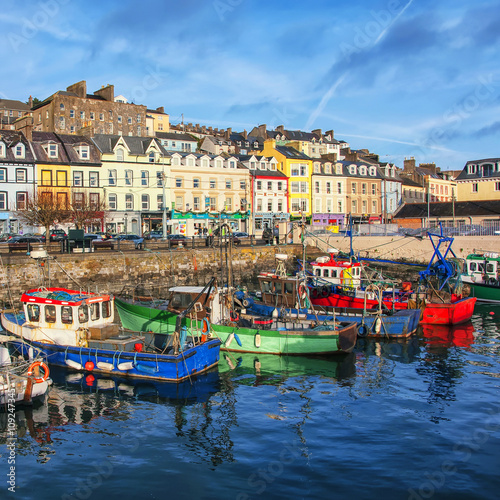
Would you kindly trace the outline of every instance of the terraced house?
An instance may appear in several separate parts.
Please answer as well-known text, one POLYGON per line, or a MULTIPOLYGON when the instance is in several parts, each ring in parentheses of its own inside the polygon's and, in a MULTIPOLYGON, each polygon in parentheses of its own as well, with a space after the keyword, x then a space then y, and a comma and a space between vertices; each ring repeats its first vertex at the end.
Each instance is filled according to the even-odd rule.
POLYGON ((105 230, 115 233, 124 232, 138 234, 154 229, 161 226, 163 217, 163 208, 167 209, 170 205, 170 156, 157 139, 153 138, 106 135, 95 135, 93 141, 101 153, 102 163, 102 186, 107 208, 105 226, 105 230))
POLYGON ((472 160, 467 162, 463 170, 456 178, 457 198, 459 201, 500 200, 500 158, 488 158, 490 159, 472 160))

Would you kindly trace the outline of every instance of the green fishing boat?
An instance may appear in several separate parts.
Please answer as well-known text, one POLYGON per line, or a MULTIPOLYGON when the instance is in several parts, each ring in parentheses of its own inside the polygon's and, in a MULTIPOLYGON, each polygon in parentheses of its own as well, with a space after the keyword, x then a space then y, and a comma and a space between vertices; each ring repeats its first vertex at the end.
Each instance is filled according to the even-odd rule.
POLYGON ((476 252, 468 255, 462 263, 462 282, 470 287, 470 297, 476 297, 479 302, 500 303, 500 254, 492 252, 476 252))

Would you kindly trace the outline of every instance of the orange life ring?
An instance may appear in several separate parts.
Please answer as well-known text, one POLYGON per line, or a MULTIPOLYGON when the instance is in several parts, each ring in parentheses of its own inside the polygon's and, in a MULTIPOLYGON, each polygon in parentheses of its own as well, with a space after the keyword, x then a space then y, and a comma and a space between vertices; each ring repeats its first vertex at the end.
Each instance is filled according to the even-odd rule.
POLYGON ((35 377, 34 378, 35 383, 40 383, 44 382, 48 379, 50 372, 48 367, 44 362, 40 361, 35 361, 37 362, 32 363, 29 369, 27 374, 28 376, 32 376, 35 368, 42 368, 44 372, 43 376, 35 377))

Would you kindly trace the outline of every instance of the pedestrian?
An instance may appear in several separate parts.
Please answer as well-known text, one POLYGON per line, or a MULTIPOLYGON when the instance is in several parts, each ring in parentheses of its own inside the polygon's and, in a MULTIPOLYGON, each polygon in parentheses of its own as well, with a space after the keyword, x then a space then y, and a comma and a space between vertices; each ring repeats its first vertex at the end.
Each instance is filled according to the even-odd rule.
POLYGON ((279 245, 279 226, 280 225, 276 224, 273 231, 273 235, 276 241, 276 245, 279 245))
POLYGON ((273 237, 273 233, 269 227, 267 225, 264 230, 262 235, 263 239, 264 240, 266 245, 270 245, 272 241, 273 237))

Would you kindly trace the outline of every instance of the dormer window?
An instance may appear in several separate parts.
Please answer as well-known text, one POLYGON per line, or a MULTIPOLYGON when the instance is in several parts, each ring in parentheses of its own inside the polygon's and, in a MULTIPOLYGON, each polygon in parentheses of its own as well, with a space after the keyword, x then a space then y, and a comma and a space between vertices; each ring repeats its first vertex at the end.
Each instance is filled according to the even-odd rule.
POLYGON ((361 175, 365 176, 366 174, 366 168, 365 166, 361 166, 360 169, 360 175, 361 175))
POLYGON ((24 158, 25 156, 25 148, 24 144, 17 144, 14 149, 14 154, 15 158, 24 158))
POLYGON ((369 175, 373 177, 376 176, 376 167, 370 167, 369 171, 369 175))
POLYGON ((46 153, 49 158, 57 158, 58 156, 58 145, 53 143, 50 143, 43 146, 43 147, 46 153))
POLYGON ((153 152, 150 152, 149 157, 149 161, 150 163, 154 163, 155 161, 155 152, 151 151, 153 152))
POLYGON ((87 145, 81 145, 76 148, 76 150, 81 160, 88 160, 89 158, 89 146, 87 145))
POLYGON ((354 165, 350 165, 349 168, 349 172, 351 175, 355 175, 356 173, 356 166, 354 165))
POLYGON ((270 168, 272 171, 276 171, 276 163, 270 163, 270 168))

